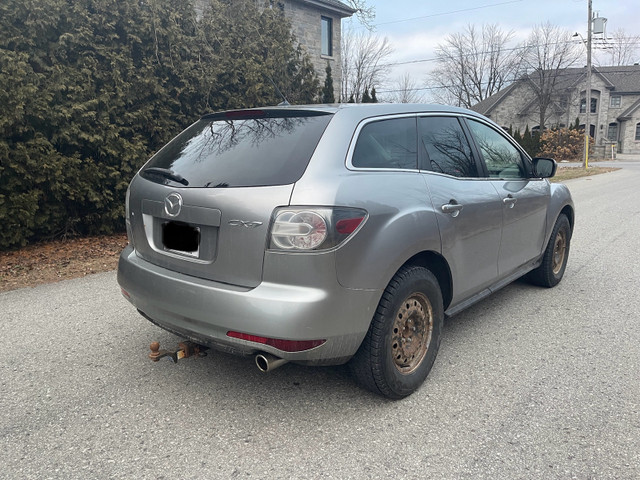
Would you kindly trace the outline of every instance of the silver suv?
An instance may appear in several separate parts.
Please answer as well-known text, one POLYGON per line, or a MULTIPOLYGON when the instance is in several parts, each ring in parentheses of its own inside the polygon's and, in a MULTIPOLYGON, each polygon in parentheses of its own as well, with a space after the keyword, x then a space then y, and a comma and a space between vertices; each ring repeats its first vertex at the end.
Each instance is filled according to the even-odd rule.
POLYGON ((551 288, 560 281, 565 271, 574 221, 574 207, 567 187, 547 181, 556 171, 553 159, 531 159, 499 126, 471 111, 440 106, 376 104, 360 105, 285 107, 230 111, 207 115, 184 131, 151 158, 132 180, 126 199, 126 223, 130 243, 121 254, 117 277, 124 295, 148 320, 169 331, 208 347, 241 355, 256 355, 256 364, 265 371, 288 361, 311 365, 333 365, 349 362, 356 379, 368 389, 393 399, 407 396, 422 384, 433 364, 440 344, 443 320, 526 274, 535 283, 551 288))

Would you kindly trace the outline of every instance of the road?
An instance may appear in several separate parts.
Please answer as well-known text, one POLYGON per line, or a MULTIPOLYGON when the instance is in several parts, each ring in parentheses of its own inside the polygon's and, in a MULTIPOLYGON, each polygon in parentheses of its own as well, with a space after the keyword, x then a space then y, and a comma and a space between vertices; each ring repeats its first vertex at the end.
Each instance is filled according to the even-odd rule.
MULTIPOLYGON (((589 160, 589 166, 608 167, 620 168, 636 170, 640 170, 640 155, 632 154, 617 154, 615 161, 607 160, 604 161, 600 160, 589 160)), ((562 162, 558 165, 561 167, 582 167, 582 162, 562 162)))
POLYGON ((155 365, 146 358, 149 342, 156 339, 166 346, 175 344, 175 338, 142 319, 120 295, 114 272, 0 294, 0 453, 0 479, 150 478, 357 479, 479 478, 500 479, 640 479, 640 209, 640 170, 632 168, 568 182, 577 205, 577 224, 565 278, 557 288, 546 290, 519 281, 446 322, 442 346, 432 373, 419 391, 403 401, 387 401, 355 387, 345 367, 309 368, 288 364, 269 374, 259 373, 252 360, 214 353, 203 359, 187 359, 176 365, 165 359, 155 365))

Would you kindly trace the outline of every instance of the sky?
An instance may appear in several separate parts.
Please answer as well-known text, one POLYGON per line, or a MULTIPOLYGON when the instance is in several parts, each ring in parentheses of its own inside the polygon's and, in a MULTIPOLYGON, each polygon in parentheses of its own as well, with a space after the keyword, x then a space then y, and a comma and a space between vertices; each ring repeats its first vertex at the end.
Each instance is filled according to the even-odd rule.
MULTIPOLYGON (((388 63, 409 62, 391 67, 389 84, 380 89, 393 89, 392 82, 407 71, 420 87, 426 84, 429 72, 434 65, 435 49, 449 34, 462 32, 469 23, 479 27, 483 24, 498 24, 503 31, 514 31, 513 47, 525 40, 534 26, 548 21, 570 32, 578 32, 586 39, 588 0, 451 0, 438 2, 413 0, 367 0, 368 5, 375 7, 376 16, 373 22, 376 34, 388 38, 394 49, 388 63)), ((593 12, 607 18, 606 29, 609 34, 621 27, 627 34, 640 35, 640 0, 592 0, 593 12)), ((343 28, 362 28, 356 20, 343 21, 343 28)))

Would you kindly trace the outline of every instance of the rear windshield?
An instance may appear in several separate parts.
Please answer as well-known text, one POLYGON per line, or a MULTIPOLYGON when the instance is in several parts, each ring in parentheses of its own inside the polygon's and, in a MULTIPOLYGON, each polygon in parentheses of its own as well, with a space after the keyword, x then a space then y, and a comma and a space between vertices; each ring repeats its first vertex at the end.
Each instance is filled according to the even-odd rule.
POLYGON ((142 176, 150 180, 168 185, 213 188, 282 185, 293 183, 300 179, 332 115, 318 112, 289 112, 247 113, 232 112, 204 117, 181 133, 150 159, 141 172, 142 176))

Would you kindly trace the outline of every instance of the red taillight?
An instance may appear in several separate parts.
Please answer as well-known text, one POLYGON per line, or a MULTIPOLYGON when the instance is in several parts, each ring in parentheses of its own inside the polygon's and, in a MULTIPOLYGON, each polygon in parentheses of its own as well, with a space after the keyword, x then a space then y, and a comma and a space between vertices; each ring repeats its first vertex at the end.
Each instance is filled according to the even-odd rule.
POLYGON ((276 250, 297 253, 325 251, 340 246, 363 225, 367 218, 367 212, 361 208, 316 206, 291 206, 275 208, 269 234, 269 250, 276 250))
POLYGON ((130 294, 122 288, 121 287, 121 291, 122 295, 126 297, 126 298, 130 298, 130 294))
POLYGON ((264 337, 237 332, 230 331, 226 334, 230 337, 270 346, 282 351, 289 352, 297 352, 311 349, 321 345, 327 341, 325 340, 301 340, 303 341, 292 340, 276 339, 264 337))
POLYGON ((355 231, 360 224, 361 224, 365 217, 361 217, 357 218, 344 219, 340 220, 336 223, 336 231, 340 234, 349 235, 355 231))

